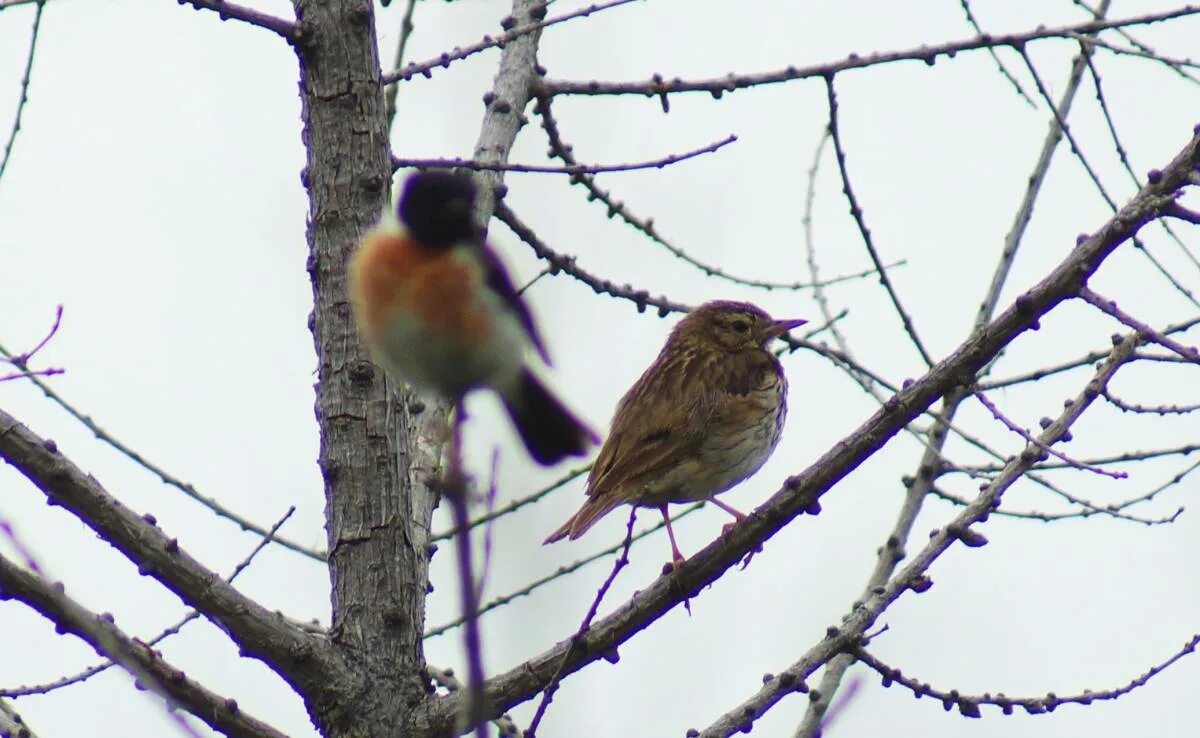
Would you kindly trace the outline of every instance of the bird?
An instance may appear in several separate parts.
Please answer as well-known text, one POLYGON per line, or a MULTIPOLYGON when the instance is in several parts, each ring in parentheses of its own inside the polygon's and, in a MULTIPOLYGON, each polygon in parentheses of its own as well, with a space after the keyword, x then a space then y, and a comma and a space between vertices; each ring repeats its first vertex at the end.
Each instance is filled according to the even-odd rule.
POLYGON ((497 393, 530 455, 540 464, 549 466, 569 456, 585 455, 600 439, 537 378, 526 360, 526 347, 531 345, 549 366, 549 356, 529 311, 496 253, 489 247, 473 217, 478 190, 470 176, 446 170, 430 170, 413 173, 405 182, 393 217, 387 209, 378 224, 366 233, 348 263, 348 290, 358 328, 375 361, 391 378, 457 402, 473 389, 486 388, 497 393))
POLYGON ((780 361, 767 347, 775 339, 808 321, 801 319, 776 320, 751 303, 721 300, 708 302, 691 311, 675 325, 659 354, 617 404, 610 430, 586 481, 586 501, 576 513, 543 542, 579 538, 600 519, 622 503, 657 508, 665 522, 672 551, 672 564, 684 561, 671 527, 668 503, 709 500, 741 522, 746 515, 714 497, 754 474, 768 459, 780 440, 787 410, 787 381, 780 361))

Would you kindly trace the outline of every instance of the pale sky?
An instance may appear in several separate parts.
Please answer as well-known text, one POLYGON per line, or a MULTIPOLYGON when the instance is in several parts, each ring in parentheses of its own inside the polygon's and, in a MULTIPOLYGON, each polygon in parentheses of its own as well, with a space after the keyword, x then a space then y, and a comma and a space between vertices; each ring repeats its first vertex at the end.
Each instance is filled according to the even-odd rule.
MULTIPOLYGON (((240 514, 268 527, 294 504, 284 535, 317 548, 325 545, 312 385, 315 380, 304 233, 306 212, 295 55, 276 35, 163 0, 55 0, 47 5, 23 126, 0 188, 0 344, 19 352, 38 342, 63 304, 63 325, 38 362, 67 370, 49 384, 126 445, 240 514)), ((1173 654, 1196 630, 1200 610, 1194 570, 1200 526, 1190 509, 1170 526, 1097 518, 1048 523, 994 517, 979 528, 991 545, 953 548, 931 568, 932 590, 903 598, 879 621, 890 629, 871 645, 877 657, 938 688, 1019 696, 1113 689, 1173 654)), ((1051 117, 1018 98, 986 51, 838 74, 840 122, 852 178, 883 260, 908 262, 891 275, 933 357, 942 358, 967 336, 1051 117)), ((902 434, 825 496, 821 516, 797 518, 743 571, 731 571, 692 602, 692 617, 678 607, 623 647, 619 664, 596 663, 563 683, 539 736, 668 736, 708 725, 817 643, 859 595, 919 457, 920 444, 902 434)), ((562 98, 554 108, 581 162, 614 163, 660 158, 737 134, 738 143, 667 169, 601 175, 599 182, 694 257, 754 279, 809 280, 801 221, 810 163, 827 119, 825 86, 816 78, 713 98, 705 93, 674 96, 666 116, 655 98, 562 98)), ((548 29, 539 56, 552 78, 622 80, 764 71, 971 37, 959 2, 879 3, 653 0, 548 29)), ((1192 655, 1120 701, 1005 718, 993 707, 971 722, 857 667, 865 683, 826 735, 949 737, 1191 735, 1200 665, 1192 655)), ((689 303, 718 298, 751 299, 779 317, 821 318, 811 291, 764 291, 704 278, 552 174, 508 174, 509 204, 551 245, 593 273, 689 303)), ((676 318, 659 319, 562 276, 544 278, 527 293, 556 364, 542 373, 595 428, 605 428, 617 400, 653 358, 676 318)), ((7 467, 0 467, 0 514, 68 594, 145 639, 184 614, 183 605, 7 467)), ((0 406, 45 436, 134 510, 146 512, 204 564, 225 574, 258 542, 112 450, 24 381, 0 383, 0 406)), ((863 421, 877 406, 846 375, 812 352, 783 357, 791 383, 789 419, 781 446, 760 473, 721 499, 749 511, 863 421)), ((1193 134, 1200 88, 1150 60, 1098 54, 1108 104, 1137 174, 1165 165, 1193 134)), ((493 50, 401 86, 392 146, 397 156, 470 156, 499 53, 493 50)), ((616 512, 577 542, 539 545, 583 501, 581 481, 497 523, 485 602, 621 540, 626 512, 616 512)), ((177 735, 157 698, 133 690, 129 675, 114 669, 83 685, 12 702, 40 737, 177 735)), ((315 736, 301 700, 259 662, 242 658, 218 629, 199 621, 161 644, 167 660, 291 736, 315 736)), ((487 671, 497 674, 571 635, 611 566, 606 559, 483 617, 487 671)), ((1066 145, 1059 150, 1000 306, 1036 281, 1110 213, 1066 145)), ((876 279, 830 286, 828 296, 857 359, 896 384, 924 370, 876 279)), ((0 601, 0 689, 49 680, 94 663, 96 655, 19 603, 0 601)), ((321 564, 272 546, 237 580, 240 590, 291 616, 329 623, 328 574, 321 564)), ((1017 340, 993 373, 999 378, 1103 349, 1120 325, 1072 303, 1017 340)), ((1076 427, 1068 452, 1080 457, 1197 443, 1197 417, 1133 417, 1099 406, 1076 427)), ((1091 285, 1157 327, 1199 312, 1127 244, 1102 269, 1091 285)), ((469 463, 484 476, 493 444, 500 446, 500 504, 533 491, 572 467, 541 469, 529 462, 491 397, 473 397, 469 463)), ((817 177, 814 242, 823 277, 869 268, 828 148, 817 177)), ((420 3, 408 59, 420 61, 498 30, 506 2, 420 3)), ((1122 398, 1145 405, 1200 402, 1194 365, 1135 365, 1113 383, 1122 398)), ((1086 79, 1069 121, 1090 161, 1119 203, 1132 193, 1086 79)), ((1053 473, 1070 493, 1106 504, 1148 492, 1192 463, 1178 457, 1132 467, 1123 482, 1081 472, 1053 473)), ((1085 15, 1068 0, 973 3, 984 29, 996 33, 1079 22, 1085 15)), ((33 6, 0 10, 0 136, 15 111, 33 6)), ((1012 417, 1032 428, 1087 383, 1088 368, 991 396, 1012 417)), ((606 613, 655 579, 670 553, 664 536, 640 542, 601 610, 606 613)), ((459 611, 448 546, 435 559, 427 626, 445 623, 459 611)), ((1194 54, 1200 19, 1133 30, 1138 38, 1172 57, 1194 54)), ((1031 57, 1056 99, 1078 46, 1055 40, 1029 46, 1031 57)), ((677 524, 680 547, 690 555, 716 538, 728 516, 709 507, 677 524)), ((1200 293, 1200 271, 1154 226, 1143 232, 1152 251, 1188 288, 1200 293)), ((490 236, 521 283, 543 267, 505 226, 493 221, 490 236)), ((972 403, 959 421, 1007 455, 1024 444, 972 403)), ((754 735, 790 737, 808 702, 797 694, 756 723, 754 735)), ((1133 513, 1159 519, 1192 502, 1198 483, 1191 476, 1133 513)), ((531 111, 512 161, 546 165, 546 139, 531 111)), ((1014 510, 1058 511, 1062 503, 1031 484, 1018 484, 1004 500, 1014 510)), ((429 663, 462 670, 459 631, 426 641, 429 663)), ((916 526, 911 551, 957 510, 931 499, 916 526)), ((392 59, 404 1, 379 13, 382 58, 392 59)), ((1172 3, 1116 1, 1111 17, 1142 15, 1172 3)), ((999 53, 1027 91, 1037 94, 1019 55, 999 53)), ((970 497, 978 482, 947 476, 944 488, 970 497)), ((289 3, 253 0, 253 7, 290 18, 289 3)), ((955 441, 948 450, 965 464, 983 460, 955 441)), ((1196 227, 1174 225, 1195 254, 1196 227)), ((536 700, 512 712, 527 727, 536 700)), ((552 15, 583 5, 559 0, 552 15)))

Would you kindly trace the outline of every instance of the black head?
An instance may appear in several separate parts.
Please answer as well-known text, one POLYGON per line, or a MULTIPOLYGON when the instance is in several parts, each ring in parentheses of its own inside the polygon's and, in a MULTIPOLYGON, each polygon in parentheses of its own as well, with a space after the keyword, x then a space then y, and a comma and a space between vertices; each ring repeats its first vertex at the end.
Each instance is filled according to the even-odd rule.
POLYGON ((447 247, 456 243, 477 239, 478 231, 474 221, 474 208, 477 190, 474 183, 470 177, 443 170, 416 172, 405 183, 398 207, 398 217, 416 240, 429 247, 447 247))

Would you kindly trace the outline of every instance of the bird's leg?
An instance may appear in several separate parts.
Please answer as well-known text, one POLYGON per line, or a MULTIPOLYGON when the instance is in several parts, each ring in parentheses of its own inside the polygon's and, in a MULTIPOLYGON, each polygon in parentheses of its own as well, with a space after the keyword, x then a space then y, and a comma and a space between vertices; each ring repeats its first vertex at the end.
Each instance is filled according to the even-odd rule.
MULTIPOLYGON (((727 535, 734 526, 748 518, 745 514, 714 497, 709 500, 710 501, 736 518, 736 522, 725 524, 722 529, 722 534, 727 535)), ((741 568, 745 569, 748 565, 755 554, 762 552, 762 546, 760 544, 751 550, 743 560, 741 568)))
POLYGON ((718 507, 730 514, 736 519, 734 523, 727 523, 723 528, 723 533, 728 533, 733 526, 745 520, 747 516, 738 510, 714 497, 708 500, 718 507))
MULTIPOLYGON (((671 545, 673 558, 671 566, 664 565, 663 570, 664 575, 673 569, 677 569, 685 560, 676 543, 669 517, 667 504, 662 504, 658 508, 664 520, 665 526, 667 530, 671 545)), ((685 597, 683 601, 683 605, 689 616, 692 614, 689 597, 685 597)))
POLYGON ((664 520, 672 550, 672 564, 676 567, 683 562, 685 558, 678 548, 669 517, 667 504, 662 504, 658 508, 664 520))

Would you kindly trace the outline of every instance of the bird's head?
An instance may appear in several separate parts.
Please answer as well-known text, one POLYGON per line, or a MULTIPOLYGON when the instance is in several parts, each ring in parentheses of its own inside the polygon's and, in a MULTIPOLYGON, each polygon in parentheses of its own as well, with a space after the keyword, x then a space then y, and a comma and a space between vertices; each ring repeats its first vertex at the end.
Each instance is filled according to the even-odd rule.
POLYGON ((680 321, 672 332, 671 340, 700 345, 727 352, 736 352, 746 350, 763 349, 774 339, 807 322, 803 319, 775 320, 760 308, 750 303, 730 301, 712 301, 699 306, 680 321))
POLYGON ((460 242, 478 239, 478 229, 474 220, 474 209, 477 192, 476 186, 470 177, 443 170, 432 170, 414 173, 405 182, 398 206, 398 218, 408 229, 414 239, 429 247, 448 247, 460 242))

